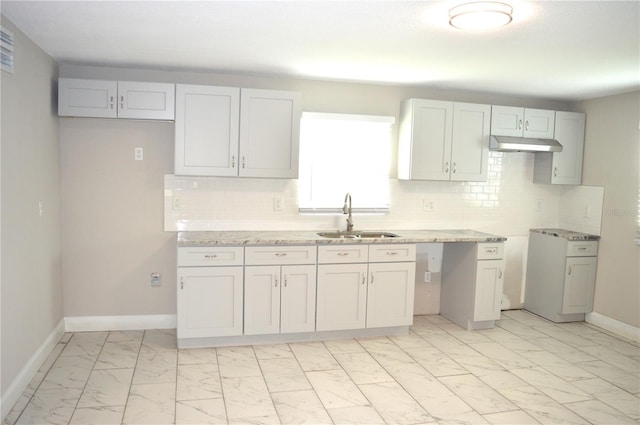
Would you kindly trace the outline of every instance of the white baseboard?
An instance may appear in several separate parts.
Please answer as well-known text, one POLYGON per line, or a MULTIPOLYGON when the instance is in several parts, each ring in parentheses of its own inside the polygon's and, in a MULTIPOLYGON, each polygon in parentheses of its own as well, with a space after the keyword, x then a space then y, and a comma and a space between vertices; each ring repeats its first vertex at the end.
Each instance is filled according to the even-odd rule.
POLYGON ((627 338, 636 341, 640 341, 640 328, 628 324, 608 317, 596 312, 586 313, 585 321, 592 324, 627 338))
POLYGON ((20 372, 7 388, 1 399, 1 416, 3 420, 18 400, 22 394, 61 338, 65 331, 65 321, 63 318, 46 339, 27 362, 20 372))
POLYGON ((101 331, 132 330, 161 329, 168 329, 176 328, 177 322, 177 316, 174 314, 164 314, 160 315, 133 315, 111 316, 91 316, 67 317, 64 320, 66 332, 101 331))

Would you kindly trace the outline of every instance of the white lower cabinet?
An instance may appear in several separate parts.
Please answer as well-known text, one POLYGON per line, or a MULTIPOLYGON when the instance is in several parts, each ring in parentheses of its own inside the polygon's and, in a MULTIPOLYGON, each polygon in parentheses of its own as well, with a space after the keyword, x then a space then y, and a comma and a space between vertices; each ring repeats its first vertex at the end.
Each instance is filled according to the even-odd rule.
POLYGON ((379 245, 319 247, 319 262, 333 262, 339 264, 318 264, 318 293, 316 330, 321 331, 403 326, 412 325, 415 278, 415 263, 416 255, 415 244, 379 245), (346 263, 347 259, 360 262, 346 263), (362 255, 365 249, 369 255, 362 255))
POLYGON ((250 335, 303 332, 310 332, 315 331, 316 265, 291 265, 289 266, 246 266, 245 271, 244 335, 250 335))
POLYGON ((245 268, 244 335, 256 335, 303 332, 311 332, 315 330, 316 276, 316 265, 317 251, 315 246, 268 246, 264 247, 246 247, 245 252, 246 264, 245 268))
POLYGON ((243 287, 243 266, 232 266, 230 267, 178 267, 177 320, 177 338, 197 338, 242 335, 243 287))
POLYGON ((504 270, 504 242, 494 243, 444 243, 444 249, 440 309, 441 315, 468 330, 493 328, 495 320, 500 320, 504 270))

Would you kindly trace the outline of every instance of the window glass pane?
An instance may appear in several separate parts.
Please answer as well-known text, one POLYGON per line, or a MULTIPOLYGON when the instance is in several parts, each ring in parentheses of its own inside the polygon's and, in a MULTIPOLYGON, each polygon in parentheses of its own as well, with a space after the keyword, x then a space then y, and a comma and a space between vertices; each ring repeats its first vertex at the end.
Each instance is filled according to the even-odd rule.
POLYGON ((302 118, 301 125, 299 196, 299 207, 304 209, 311 208, 342 208, 345 192, 351 193, 354 203, 354 209, 369 208, 389 208, 389 179, 392 117, 385 117, 354 115, 305 113, 302 118))

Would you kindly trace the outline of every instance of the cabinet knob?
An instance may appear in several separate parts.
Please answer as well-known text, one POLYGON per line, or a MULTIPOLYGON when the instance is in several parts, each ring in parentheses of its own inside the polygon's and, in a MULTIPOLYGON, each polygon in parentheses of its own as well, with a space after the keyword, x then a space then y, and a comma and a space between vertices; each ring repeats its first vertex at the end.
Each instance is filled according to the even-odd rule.
POLYGON ((570 265, 568 267, 568 275, 571 275, 572 271, 572 269, 570 265))
POLYGON ((366 280, 366 273, 363 273, 362 276, 362 285, 364 285, 366 280))

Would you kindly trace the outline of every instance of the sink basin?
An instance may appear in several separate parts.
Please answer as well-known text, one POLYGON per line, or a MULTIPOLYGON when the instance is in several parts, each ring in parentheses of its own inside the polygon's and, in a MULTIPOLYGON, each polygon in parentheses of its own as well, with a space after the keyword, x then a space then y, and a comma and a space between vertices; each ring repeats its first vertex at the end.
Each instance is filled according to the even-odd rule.
POLYGON ((398 237, 398 235, 393 233, 386 232, 356 231, 336 231, 332 232, 321 232, 317 233, 319 236, 327 238, 354 239, 368 239, 387 238, 391 238, 398 237))

